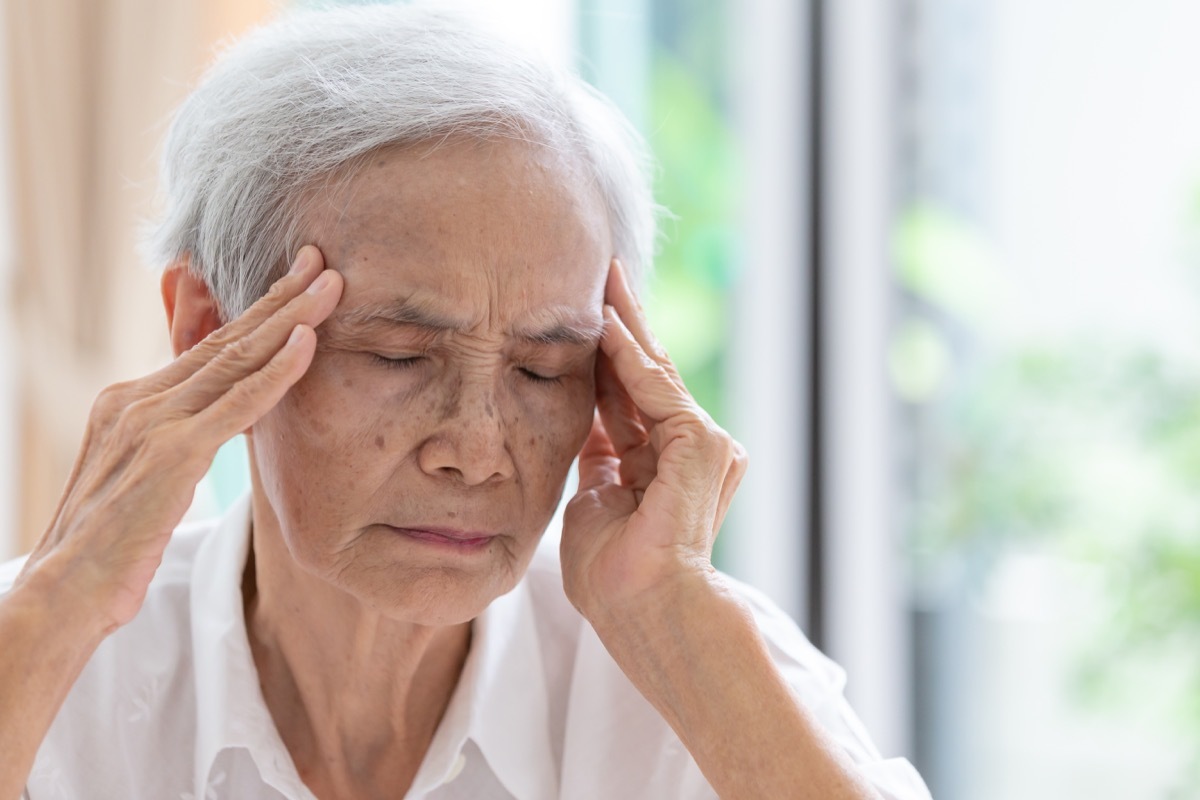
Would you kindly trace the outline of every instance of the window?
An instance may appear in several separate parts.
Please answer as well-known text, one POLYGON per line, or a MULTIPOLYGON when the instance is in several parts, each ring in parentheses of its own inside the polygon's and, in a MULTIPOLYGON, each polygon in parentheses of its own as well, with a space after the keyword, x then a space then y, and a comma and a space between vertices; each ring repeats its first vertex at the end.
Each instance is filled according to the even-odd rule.
POLYGON ((1200 471, 1200 361, 1197 354, 1200 109, 1189 97, 1200 59, 1189 35, 1200 27, 1200 10, 1190 4, 978 3, 961 0, 905 0, 894 19, 894 118, 890 127, 897 202, 891 224, 891 320, 888 356, 898 457, 893 470, 899 522, 911 553, 919 765, 938 798, 1193 798, 1200 787, 1194 754, 1200 749, 1200 675, 1195 636, 1200 615, 1200 510, 1196 489, 1200 471))

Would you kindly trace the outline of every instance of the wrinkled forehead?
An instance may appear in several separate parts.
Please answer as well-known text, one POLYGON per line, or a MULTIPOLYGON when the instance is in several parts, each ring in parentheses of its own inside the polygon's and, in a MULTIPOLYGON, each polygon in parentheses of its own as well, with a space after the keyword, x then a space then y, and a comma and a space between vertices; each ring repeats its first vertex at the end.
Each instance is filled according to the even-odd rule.
POLYGON ((601 198, 576 157, 545 145, 518 141, 447 140, 436 144, 385 148, 372 153, 344 175, 330 181, 308 203, 307 222, 330 267, 344 273, 346 290, 340 310, 366 316, 375 307, 418 309, 427 318, 439 317, 468 327, 491 321, 508 327, 536 322, 543 328, 555 319, 599 315, 604 283, 613 250, 607 215, 601 198))

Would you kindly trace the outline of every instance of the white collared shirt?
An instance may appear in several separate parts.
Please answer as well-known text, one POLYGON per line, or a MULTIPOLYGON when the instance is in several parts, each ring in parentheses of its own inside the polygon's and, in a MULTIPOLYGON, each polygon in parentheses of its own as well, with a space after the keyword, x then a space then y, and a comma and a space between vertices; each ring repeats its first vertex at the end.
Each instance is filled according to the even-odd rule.
MULTIPOLYGON (((216 522, 184 525, 175 533, 137 618, 102 642, 70 692, 39 751, 25 792, 28 800, 203 800, 261 798, 311 799, 276 728, 262 696, 244 622, 241 582, 250 542, 250 505, 247 497, 216 522)), ((618 668, 594 632, 564 597, 556 552, 542 548, 518 588, 494 601, 474 623, 472 645, 458 685, 407 797, 440 800, 660 800, 716 797, 679 739, 618 668)), ((921 780, 906 760, 882 760, 843 697, 844 673, 809 644, 791 620, 756 591, 731 581, 752 607, 774 658, 797 694, 888 800, 930 797, 921 780)), ((8 591, 21 565, 19 561, 0 565, 0 594, 8 591)))

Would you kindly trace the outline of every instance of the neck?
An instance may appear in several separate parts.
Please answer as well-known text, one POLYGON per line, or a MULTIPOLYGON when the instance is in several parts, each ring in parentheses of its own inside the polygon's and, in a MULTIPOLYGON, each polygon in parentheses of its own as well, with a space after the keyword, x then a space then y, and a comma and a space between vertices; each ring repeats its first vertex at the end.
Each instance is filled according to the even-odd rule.
POLYGON ((387 618, 339 589, 297 567, 279 534, 278 523, 266 502, 254 502, 252 552, 246 568, 244 589, 247 629, 266 703, 302 778, 318 797, 396 797, 398 788, 411 785, 456 686, 470 645, 470 623, 437 628, 387 618))

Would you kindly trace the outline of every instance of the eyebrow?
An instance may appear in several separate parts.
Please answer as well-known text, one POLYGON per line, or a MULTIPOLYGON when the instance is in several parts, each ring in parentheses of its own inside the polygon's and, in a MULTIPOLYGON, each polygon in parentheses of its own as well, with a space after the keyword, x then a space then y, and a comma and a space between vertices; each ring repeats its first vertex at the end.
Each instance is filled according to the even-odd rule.
MULTIPOLYGON (((415 327, 431 333, 462 332, 470 330, 470 322, 441 314, 423 303, 407 298, 393 302, 369 305, 348 310, 338 315, 338 323, 347 326, 371 326, 380 324, 415 327)), ((603 321, 582 315, 577 310, 555 305, 538 313, 544 322, 542 327, 532 324, 514 328, 510 332, 514 337, 535 345, 564 345, 597 347, 603 333, 603 321)))
POLYGON ((373 304, 347 310, 337 315, 339 323, 349 326, 364 326, 383 323, 387 324, 412 326, 439 332, 460 330, 466 327, 464 323, 439 314, 426 306, 408 299, 402 299, 391 303, 373 304))

